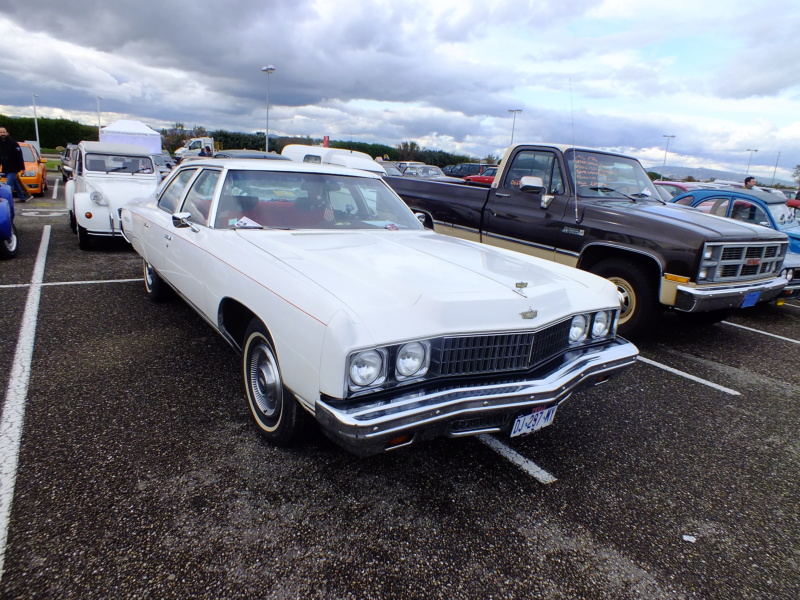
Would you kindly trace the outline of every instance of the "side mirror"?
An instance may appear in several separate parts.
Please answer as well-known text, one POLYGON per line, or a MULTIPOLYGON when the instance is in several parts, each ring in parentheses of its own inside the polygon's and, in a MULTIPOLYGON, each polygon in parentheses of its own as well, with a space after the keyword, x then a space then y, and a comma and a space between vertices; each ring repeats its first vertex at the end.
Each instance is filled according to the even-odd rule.
POLYGON ((187 212, 180 212, 172 215, 172 223, 174 227, 179 228, 190 228, 192 231, 197 232, 200 230, 193 224, 191 213, 187 212))
POLYGON ((429 217, 425 213, 419 212, 414 212, 415 216, 426 229, 433 229, 433 224, 429 217))
POLYGON ((519 191, 537 194, 544 193, 545 187, 542 178, 537 176, 523 176, 520 181, 519 191))

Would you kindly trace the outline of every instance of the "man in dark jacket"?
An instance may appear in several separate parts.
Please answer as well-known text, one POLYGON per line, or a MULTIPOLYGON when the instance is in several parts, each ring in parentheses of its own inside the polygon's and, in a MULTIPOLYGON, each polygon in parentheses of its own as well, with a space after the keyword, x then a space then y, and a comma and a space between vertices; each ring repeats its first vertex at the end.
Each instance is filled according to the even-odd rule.
POLYGON ((7 182, 10 187, 17 192, 20 201, 24 201, 32 197, 31 193, 22 185, 17 174, 25 170, 25 165, 21 149, 17 141, 12 138, 4 127, 0 127, 0 170, 7 178, 7 182))

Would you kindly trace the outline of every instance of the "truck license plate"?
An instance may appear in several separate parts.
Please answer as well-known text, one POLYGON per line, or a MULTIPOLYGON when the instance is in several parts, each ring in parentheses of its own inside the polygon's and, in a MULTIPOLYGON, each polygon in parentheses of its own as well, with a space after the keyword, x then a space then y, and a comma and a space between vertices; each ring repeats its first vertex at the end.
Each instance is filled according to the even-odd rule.
POLYGON ((553 423, 557 407, 556 405, 549 408, 541 408, 535 409, 532 413, 518 416, 511 431, 510 437, 513 437, 530 434, 553 423))
POLYGON ((753 306, 757 303, 760 293, 761 292, 751 292, 746 295, 741 304, 741 308, 744 308, 753 306))

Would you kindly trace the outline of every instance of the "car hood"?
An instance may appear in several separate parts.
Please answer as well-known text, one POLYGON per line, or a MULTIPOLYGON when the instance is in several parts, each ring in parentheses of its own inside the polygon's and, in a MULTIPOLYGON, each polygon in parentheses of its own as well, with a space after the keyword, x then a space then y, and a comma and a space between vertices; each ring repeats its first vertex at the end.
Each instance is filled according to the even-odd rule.
MULTIPOLYGON (((394 315, 408 327, 416 317, 426 322, 429 331, 432 320, 438 323, 440 331, 522 328, 530 328, 575 312, 618 306, 619 301, 615 286, 603 279, 582 271, 507 251, 430 232, 366 231, 351 232, 238 230, 238 235, 286 264, 338 298, 354 322, 364 321, 381 331, 396 325, 386 322, 386 315, 394 315), (534 320, 523 320, 522 312, 530 316, 530 310, 538 313, 534 320)), ((325 323, 330 316, 318 315, 325 323)))
POLYGON ((156 189, 158 182, 155 174, 128 174, 126 175, 101 175, 85 179, 87 192, 99 191, 108 200, 110 205, 118 207, 134 198, 149 197, 156 189))
POLYGON ((748 224, 725 217, 707 214, 697 209, 676 204, 664 204, 646 200, 637 202, 619 201, 600 201, 594 205, 608 215, 618 216, 624 222, 624 215, 635 215, 637 219, 637 227, 644 231, 647 226, 645 220, 658 224, 659 229, 668 231, 670 227, 675 227, 675 221, 679 222, 679 227, 685 231, 690 230, 710 241, 725 240, 752 240, 760 237, 762 241, 777 240, 785 240, 783 234, 762 226, 748 224))

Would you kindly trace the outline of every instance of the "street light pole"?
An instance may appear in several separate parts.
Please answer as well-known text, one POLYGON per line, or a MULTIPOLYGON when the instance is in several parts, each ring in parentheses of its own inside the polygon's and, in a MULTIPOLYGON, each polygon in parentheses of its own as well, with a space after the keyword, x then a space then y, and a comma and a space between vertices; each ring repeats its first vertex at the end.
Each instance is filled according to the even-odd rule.
POLYGON ((750 152, 750 156, 748 162, 746 173, 746 177, 749 173, 749 170, 753 154, 753 153, 758 152, 758 149, 747 149, 748 152, 750 152))
POLYGON ((513 115, 512 128, 511 136, 511 140, 510 144, 513 144, 515 126, 516 114, 522 112, 522 109, 510 109, 507 111, 513 115))
POLYGON ((41 153, 41 148, 39 135, 38 124, 38 119, 36 107, 36 98, 39 97, 35 94, 32 94, 34 115, 35 133, 36 137, 37 149, 41 153))
POLYGON ((662 166, 661 173, 659 179, 661 181, 663 181, 663 172, 665 168, 667 157, 669 144, 670 140, 676 137, 675 135, 663 135, 661 136, 667 138, 664 160, 662 166))
POLYGON ((262 67, 261 71, 267 73, 267 88, 266 107, 267 105, 266 114, 266 121, 265 144, 265 148, 268 153, 269 151, 269 109, 270 105, 269 94, 269 86, 270 74, 276 70, 273 65, 269 65, 262 67))
POLYGON ((100 113, 100 100, 104 98, 97 96, 96 96, 97 107, 98 127, 98 141, 100 137, 101 126, 100 113))

